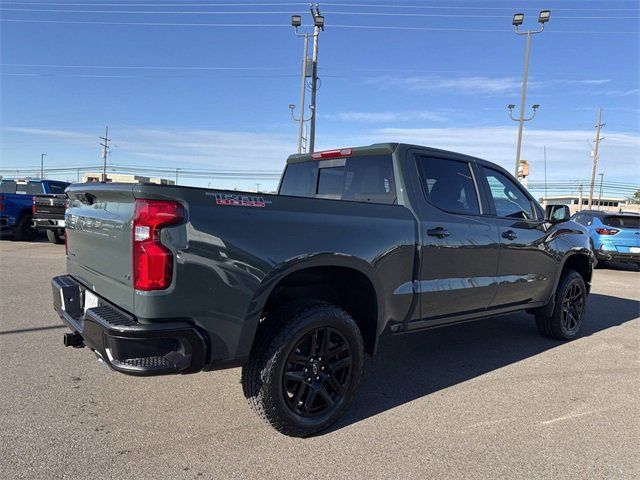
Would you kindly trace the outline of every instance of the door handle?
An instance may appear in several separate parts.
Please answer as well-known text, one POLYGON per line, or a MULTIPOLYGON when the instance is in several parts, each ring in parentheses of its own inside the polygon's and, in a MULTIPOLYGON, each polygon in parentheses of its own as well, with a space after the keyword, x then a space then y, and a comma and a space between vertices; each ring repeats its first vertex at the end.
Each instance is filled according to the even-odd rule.
POLYGON ((507 230, 502 233, 502 237, 507 239, 510 240, 515 240, 517 237, 517 233, 512 230, 507 230))
POLYGON ((438 238, 443 238, 449 236, 450 234, 447 230, 441 227, 435 227, 437 228, 429 229, 427 230, 427 234, 430 236, 434 236, 438 238))

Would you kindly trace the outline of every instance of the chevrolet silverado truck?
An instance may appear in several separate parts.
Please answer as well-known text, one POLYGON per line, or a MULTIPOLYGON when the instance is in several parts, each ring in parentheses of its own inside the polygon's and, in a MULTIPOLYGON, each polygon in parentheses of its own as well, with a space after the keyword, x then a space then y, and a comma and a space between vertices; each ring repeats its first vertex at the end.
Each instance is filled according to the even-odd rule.
POLYGON ((0 182, 0 236, 3 238, 11 236, 16 240, 32 240, 36 233, 32 226, 33 212, 33 196, 40 194, 63 194, 69 183, 51 180, 15 179, 3 178, 0 182))
POLYGON ((88 347, 111 369, 130 375, 182 374, 242 366, 242 388, 250 406, 278 431, 291 436, 309 436, 333 424, 347 408, 362 377, 364 354, 375 354, 380 335, 413 332, 524 310, 534 315, 541 335, 566 341, 576 337, 582 324, 592 275, 592 255, 586 229, 570 221, 567 206, 548 206, 546 210, 506 171, 494 163, 460 154, 407 144, 378 144, 289 156, 276 195, 176 186, 113 183, 72 185, 66 190, 71 202, 66 212, 67 274, 52 279, 54 309, 72 331, 64 335, 65 346, 88 347))
POLYGON ((62 194, 42 194, 33 196, 32 219, 32 229, 45 231, 49 242, 56 244, 64 244, 65 211, 67 196, 63 192, 62 194))

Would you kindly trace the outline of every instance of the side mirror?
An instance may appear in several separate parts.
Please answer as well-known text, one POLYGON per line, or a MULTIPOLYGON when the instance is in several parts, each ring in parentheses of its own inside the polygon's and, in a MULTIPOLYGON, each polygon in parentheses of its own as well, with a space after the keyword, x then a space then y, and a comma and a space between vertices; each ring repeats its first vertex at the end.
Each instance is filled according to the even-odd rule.
POLYGON ((565 205, 547 205, 545 209, 545 220, 550 223, 554 224, 564 222, 569 220, 571 215, 570 212, 569 207, 565 205))

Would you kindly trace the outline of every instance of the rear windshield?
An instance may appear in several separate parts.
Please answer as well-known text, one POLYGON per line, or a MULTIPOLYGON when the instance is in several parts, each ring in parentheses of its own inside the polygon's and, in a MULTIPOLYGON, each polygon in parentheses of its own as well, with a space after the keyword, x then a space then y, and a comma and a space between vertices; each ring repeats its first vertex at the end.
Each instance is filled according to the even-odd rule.
POLYGON ((10 180, 0 182, 0 193, 13 194, 26 194, 31 195, 43 193, 42 185, 41 182, 18 182, 10 180))
POLYGON ((15 194, 16 192, 16 182, 11 180, 7 180, 0 182, 0 193, 7 194, 15 194))
POLYGON ((639 228, 640 228, 640 216, 628 215, 630 216, 607 216, 602 219, 603 224, 613 227, 639 228))
POLYGON ((283 176, 279 193, 283 195, 299 196, 387 204, 396 204, 396 193, 392 159, 391 155, 371 155, 321 161, 312 161, 288 165, 283 176))

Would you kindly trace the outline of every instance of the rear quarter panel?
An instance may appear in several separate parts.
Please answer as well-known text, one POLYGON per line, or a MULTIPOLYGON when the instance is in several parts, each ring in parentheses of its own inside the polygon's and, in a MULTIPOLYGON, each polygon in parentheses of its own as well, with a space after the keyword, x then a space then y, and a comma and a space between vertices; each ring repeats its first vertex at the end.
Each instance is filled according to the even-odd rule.
POLYGON ((261 310, 270 292, 282 278, 293 271, 314 266, 342 266, 354 268, 368 276, 378 294, 379 324, 403 320, 411 305, 412 295, 394 295, 397 286, 412 279, 414 265, 416 222, 409 209, 399 206, 269 195, 259 195, 265 206, 220 205, 220 195, 238 193, 189 188, 174 188, 145 186, 136 188, 135 195, 148 198, 177 197, 186 207, 188 215, 186 224, 163 229, 163 242, 174 251, 176 260, 173 286, 166 292, 135 292, 134 314, 140 318, 187 317, 209 332, 215 356, 219 358, 238 358, 248 355, 261 310))

